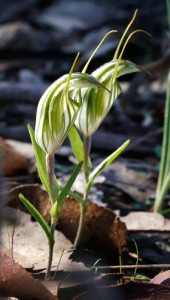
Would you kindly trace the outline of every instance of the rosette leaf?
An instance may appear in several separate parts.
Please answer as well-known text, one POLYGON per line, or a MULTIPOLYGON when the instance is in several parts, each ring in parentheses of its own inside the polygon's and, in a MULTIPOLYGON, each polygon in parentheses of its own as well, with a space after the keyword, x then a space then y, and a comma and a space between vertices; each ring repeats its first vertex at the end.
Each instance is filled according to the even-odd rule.
POLYGON ((75 120, 80 107, 81 102, 78 93, 76 98, 73 99, 71 96, 71 91, 74 89, 87 88, 91 88, 93 89, 102 87, 99 81, 97 80, 91 75, 80 73, 72 73, 77 57, 69 74, 63 76, 54 82, 45 92, 41 98, 38 105, 37 110, 36 118, 35 135, 35 139, 37 143, 45 153, 52 154, 60 147, 68 133, 75 120))

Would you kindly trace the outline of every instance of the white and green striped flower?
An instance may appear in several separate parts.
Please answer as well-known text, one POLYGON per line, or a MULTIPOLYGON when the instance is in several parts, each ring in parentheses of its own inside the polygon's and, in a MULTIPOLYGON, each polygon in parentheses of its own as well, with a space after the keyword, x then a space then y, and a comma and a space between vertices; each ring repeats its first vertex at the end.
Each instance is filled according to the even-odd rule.
MULTIPOLYGON (((117 60, 113 60, 103 65, 93 72, 92 74, 95 78, 99 80, 101 84, 105 87, 105 89, 95 90, 90 88, 82 89, 81 92, 82 101, 83 103, 78 113, 75 123, 76 127, 82 132, 84 136, 89 136, 93 134, 98 128, 108 113, 121 91, 121 88, 118 81, 114 79, 113 75, 115 70, 115 67, 117 63, 117 60)), ((135 72, 140 70, 136 66, 136 65, 131 62, 122 60, 119 65, 116 78, 117 78, 124 74, 135 72)))
POLYGON ((35 132, 35 138, 38 145, 42 148, 45 153, 52 154, 60 147, 67 135, 76 118, 78 112, 80 108, 79 97, 72 99, 71 96, 71 90, 75 89, 79 89, 83 87, 97 88, 97 89, 101 87, 101 85, 93 76, 81 73, 72 73, 77 57, 69 74, 63 76, 54 82, 45 92, 41 98, 38 105, 37 110, 35 132))
MULTIPOLYGON (((95 90, 90 88, 85 88, 81 89, 81 93, 82 105, 78 113, 75 123, 76 126, 85 137, 90 136, 96 131, 108 113, 121 91, 121 88, 117 79, 121 76, 126 74, 140 71, 138 67, 133 63, 126 60, 122 60, 122 56, 124 52, 126 46, 129 40, 133 34, 140 31, 148 33, 142 30, 137 30, 131 33, 127 39, 119 56, 119 51, 123 40, 129 28, 133 22, 136 16, 137 11, 136 10, 133 18, 127 27, 124 33, 116 50, 113 60, 101 66, 92 73, 91 75, 95 77, 106 88, 104 89, 95 90)), ((82 72, 85 73, 90 62, 97 50, 103 42, 107 35, 115 31, 111 31, 105 36, 96 49, 86 64, 82 72)))

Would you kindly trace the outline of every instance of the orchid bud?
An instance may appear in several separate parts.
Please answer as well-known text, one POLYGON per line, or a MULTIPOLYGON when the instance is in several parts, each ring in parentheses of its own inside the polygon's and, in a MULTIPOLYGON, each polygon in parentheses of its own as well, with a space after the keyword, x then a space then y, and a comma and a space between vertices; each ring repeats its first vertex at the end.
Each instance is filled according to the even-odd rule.
POLYGON ((45 153, 52 154, 60 147, 67 135, 76 118, 78 111, 80 108, 79 98, 75 99, 71 99, 71 89, 79 89, 83 87, 96 88, 100 88, 101 86, 100 82, 90 75, 85 74, 81 73, 72 73, 77 57, 69 74, 63 76, 54 82, 45 92, 41 98, 38 105, 37 110, 35 132, 35 138, 37 143, 42 149, 45 153))

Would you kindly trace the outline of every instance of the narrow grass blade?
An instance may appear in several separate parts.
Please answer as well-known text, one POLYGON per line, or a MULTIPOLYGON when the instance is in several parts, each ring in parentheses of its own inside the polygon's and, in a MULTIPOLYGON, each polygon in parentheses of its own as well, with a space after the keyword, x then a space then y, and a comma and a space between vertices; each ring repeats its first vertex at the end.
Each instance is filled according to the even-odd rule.
MULTIPOLYGON (((84 159, 84 150, 83 143, 75 127, 76 126, 72 126, 72 128, 70 130, 68 134, 69 138, 72 148, 74 154, 78 161, 79 162, 83 161, 84 159)), ((89 156, 88 161, 88 167, 90 173, 90 171, 92 166, 91 161, 89 156)))
POLYGON ((168 0, 166 0, 167 8, 168 17, 169 31, 170 29, 170 1, 168 0))
POLYGON ((19 197, 22 202, 26 207, 32 215, 37 221, 40 225, 44 231, 50 244, 53 244, 54 242, 54 240, 51 234, 51 229, 40 213, 38 211, 21 193, 20 192, 19 197))
POLYGON ((70 177, 68 181, 64 187, 59 195, 58 199, 57 200, 54 204, 51 209, 51 216, 54 217, 59 216, 59 214, 61 210, 64 203, 64 201, 67 196, 68 195, 71 188, 80 170, 82 166, 83 162, 80 162, 75 169, 70 177))
POLYGON ((136 265, 133 276, 132 277, 131 279, 133 282, 136 275, 137 270, 139 262, 139 253, 137 244, 134 239, 133 241, 135 245, 137 257, 136 261, 136 265))
POLYGON ((89 181, 87 185, 86 184, 86 189, 89 189, 92 184, 94 181, 100 174, 113 160, 119 156, 121 152, 125 149, 130 142, 130 140, 127 140, 125 143, 109 156, 99 165, 96 168, 90 175, 89 177, 89 181))
POLYGON ((162 151, 160 169, 156 194, 155 206, 154 207, 154 212, 158 212, 161 211, 164 198, 165 194, 162 190, 162 188, 165 192, 170 186, 165 187, 165 183, 166 181, 168 185, 169 180, 166 178, 169 176, 170 172, 170 73, 169 71, 167 87, 167 91, 165 107, 164 126, 163 138, 162 151))

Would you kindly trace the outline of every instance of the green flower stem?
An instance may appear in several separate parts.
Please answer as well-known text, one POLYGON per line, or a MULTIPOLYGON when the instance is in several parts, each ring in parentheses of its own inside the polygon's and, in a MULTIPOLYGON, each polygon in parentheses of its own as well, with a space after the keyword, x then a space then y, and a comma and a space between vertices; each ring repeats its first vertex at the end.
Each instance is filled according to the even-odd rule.
MULTIPOLYGON (((45 277, 45 280, 48 280, 50 277, 51 266, 52 264, 53 255, 54 241, 53 242, 49 242, 49 251, 48 262, 47 269, 45 277)), ((54 238, 55 226, 56 228, 57 219, 53 218, 52 217, 51 224, 51 234, 54 238)))
POLYGON ((55 192, 54 175, 54 154, 48 154, 47 152, 46 157, 46 165, 49 178, 50 186, 50 199, 52 203, 53 204, 54 204, 56 200, 55 197, 55 192))
MULTIPOLYGON (((50 199, 52 203, 53 204, 54 204, 56 200, 55 197, 55 193, 54 176, 54 154, 46 154, 46 165, 49 178, 50 186, 50 199)), ((57 221, 57 217, 53 217, 55 218, 51 218, 51 236, 53 237, 53 241, 50 241, 49 244, 49 253, 47 269, 46 273, 45 280, 47 280, 50 278, 51 264, 52 266, 53 252, 54 244, 55 236, 54 238, 55 229, 57 221)))
POLYGON ((88 183, 89 178, 89 174, 88 159, 91 147, 91 136, 88 136, 83 138, 84 154, 84 172, 86 184, 88 183))
POLYGON ((82 205, 80 202, 80 215, 78 228, 76 236, 74 243, 74 248, 77 248, 79 244, 80 240, 83 227, 83 224, 85 213, 87 209, 87 203, 89 191, 88 189, 85 193, 84 198, 85 205, 82 205))
MULTIPOLYGON (((74 243, 74 248, 77 248, 79 244, 83 227, 83 224, 85 213, 87 209, 87 202, 89 193, 89 189, 88 188, 85 192, 83 202, 84 202, 83 206, 81 203, 80 206, 80 215, 78 228, 76 236, 74 243)), ((85 179, 86 184, 88 183, 89 177, 89 169, 88 162, 91 145, 91 136, 86 136, 88 137, 84 137, 83 141, 84 151, 84 164, 83 168, 85 179)))

